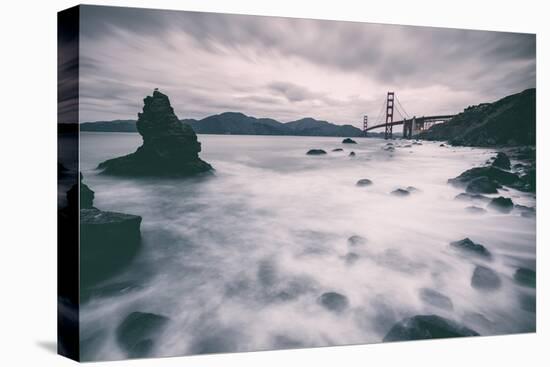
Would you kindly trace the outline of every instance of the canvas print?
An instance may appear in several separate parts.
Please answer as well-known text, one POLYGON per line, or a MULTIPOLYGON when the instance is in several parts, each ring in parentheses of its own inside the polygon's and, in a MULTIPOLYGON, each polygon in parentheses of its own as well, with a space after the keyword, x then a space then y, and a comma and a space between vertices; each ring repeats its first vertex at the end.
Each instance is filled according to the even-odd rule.
POLYGON ((531 34, 304 19, 80 5, 59 13, 58 158, 59 353, 80 361, 94 361, 301 348, 536 332, 536 36, 531 34))

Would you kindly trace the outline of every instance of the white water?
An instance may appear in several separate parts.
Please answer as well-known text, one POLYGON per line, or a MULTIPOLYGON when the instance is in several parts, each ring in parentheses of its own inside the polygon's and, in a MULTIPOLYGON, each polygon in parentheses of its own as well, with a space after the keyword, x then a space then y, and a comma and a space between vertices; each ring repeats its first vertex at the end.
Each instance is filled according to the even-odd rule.
MULTIPOLYGON (((217 169, 214 177, 196 180, 143 180, 100 176, 94 168, 103 160, 132 152, 142 143, 138 133, 82 133, 81 166, 85 181, 95 192, 95 206, 101 209, 142 215, 143 250, 134 264, 116 280, 139 285, 122 293, 93 299, 81 308, 81 335, 84 342, 83 359, 97 360, 126 358, 126 354, 118 347, 114 334, 117 325, 132 311, 151 312, 167 316, 172 319, 153 349, 155 357, 210 352, 242 351, 380 342, 395 321, 419 314, 436 314, 459 321, 483 335, 535 331, 535 315, 520 308, 519 295, 535 293, 514 283, 513 274, 518 266, 535 266, 535 218, 523 218, 516 210, 507 215, 494 212, 478 215, 463 210, 471 204, 453 199, 463 191, 446 183, 447 179, 486 161, 495 152, 484 149, 439 147, 439 143, 424 142, 409 148, 399 147, 392 153, 382 150, 386 142, 379 139, 356 139, 359 145, 341 145, 341 138, 201 135, 202 157, 217 169), (503 283, 500 289, 488 294, 472 288, 470 282, 474 266, 479 262, 497 271, 503 283), (494 257, 489 263, 456 253, 448 243, 467 237, 486 246, 494 257), (329 290, 348 296, 350 308, 339 315, 320 307, 318 297, 329 290), (419 296, 419 289, 428 287, 449 296, 455 308, 450 312, 424 303, 419 296), (388 194, 395 188, 413 186, 420 190, 404 198, 388 194), (353 235, 365 236, 367 243, 352 249, 346 240, 353 235), (327 156, 307 156, 305 152, 313 147, 327 150, 327 156), (371 178, 373 186, 359 188, 354 183, 361 178, 371 178), (354 264, 345 261, 345 257, 351 250, 360 256, 354 264), (350 150, 356 151, 357 157, 347 157, 350 150), (330 152, 341 146, 345 152, 330 152)), ((499 192, 518 204, 535 206, 535 197, 512 190, 499 192)))

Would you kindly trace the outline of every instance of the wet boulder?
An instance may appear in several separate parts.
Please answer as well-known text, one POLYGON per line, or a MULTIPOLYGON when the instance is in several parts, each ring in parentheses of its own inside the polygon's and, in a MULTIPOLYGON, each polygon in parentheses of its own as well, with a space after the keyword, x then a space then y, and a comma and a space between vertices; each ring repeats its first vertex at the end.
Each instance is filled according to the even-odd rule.
POLYGON ((488 202, 491 200, 490 198, 480 194, 462 193, 455 196, 455 200, 467 201, 471 201, 488 202))
POLYGON ((487 267, 481 266, 476 266, 471 279, 471 286, 476 289, 484 291, 493 291, 498 289, 501 285, 501 280, 497 273, 491 269, 487 267))
POLYGON ((451 246, 463 252, 463 253, 467 253, 482 257, 487 259, 491 259, 491 253, 482 245, 474 242, 468 238, 464 238, 464 239, 456 241, 450 243, 451 246))
POLYGON ((319 304, 328 310, 332 312, 339 313, 345 311, 349 306, 349 302, 347 297, 339 293, 335 292, 328 292, 321 295, 318 300, 319 304))
POLYGON ((135 152, 128 155, 107 160, 98 165, 98 169, 101 169, 103 174, 138 177, 145 176, 168 176, 183 177, 211 171, 213 167, 198 157, 202 147, 194 131, 190 125, 181 122, 175 114, 168 97, 155 89, 152 96, 147 96, 144 100, 143 112, 139 113, 136 125, 138 132, 143 137, 143 143, 135 152))
POLYGON ((508 213, 514 208, 514 204, 512 200, 510 198, 498 197, 491 200, 488 205, 489 208, 496 210, 502 213, 508 213))
POLYGON ((341 152, 344 150, 341 148, 336 148, 331 150, 333 151, 331 152, 341 152))
POLYGON ((319 149, 311 149, 305 154, 310 155, 322 155, 327 154, 325 150, 319 149))
POLYGON ((471 193, 477 194, 482 193, 480 194, 485 194, 498 193, 497 188, 499 188, 499 185, 493 181, 492 181, 487 177, 483 176, 474 179, 469 182, 466 188, 466 192, 471 193))
POLYGON ((453 304, 450 298, 443 294, 435 290, 428 288, 422 288, 420 291, 420 299, 426 303, 439 308, 447 310, 453 310, 453 304))
POLYGON ((475 206, 469 206, 465 208, 466 211, 472 214, 485 214, 487 211, 485 209, 475 206))
POLYGON ((498 152, 496 156, 491 165, 498 168, 508 170, 511 168, 511 163, 509 158, 506 154, 502 152, 498 152))
POLYGON ((491 181, 499 184, 513 187, 521 183, 519 176, 511 172, 509 172, 493 166, 485 166, 481 167, 475 167, 468 170, 456 177, 448 180, 448 183, 458 186, 466 186, 470 182, 475 179, 481 177, 487 177, 491 181))
POLYGON ((415 340, 428 339, 447 338, 473 336, 479 336, 477 332, 453 321, 436 315, 420 315, 402 320, 393 326, 386 335, 383 340, 385 342, 415 340))
POLYGON ((356 153, 353 151, 349 153, 349 156, 352 157, 356 156, 356 153))
POLYGON ((392 195, 400 197, 405 197, 410 195, 410 192, 407 190, 400 188, 397 189, 391 192, 392 195))
POLYGON ((523 286, 529 287, 532 288, 536 288, 536 272, 533 270, 525 268, 518 268, 514 274, 514 278, 517 283, 523 286))
POLYGON ((361 179, 356 182, 356 186, 365 187, 363 186, 368 186, 372 185, 372 181, 369 179, 361 179))
POLYGON ((131 312, 116 329, 116 339, 121 348, 125 350, 129 358, 139 358, 149 356, 154 346, 156 340, 165 327, 169 319, 164 316, 151 313, 135 312, 131 312))
POLYGON ((342 144, 357 144, 357 142, 350 138, 345 138, 344 140, 343 138, 342 144))

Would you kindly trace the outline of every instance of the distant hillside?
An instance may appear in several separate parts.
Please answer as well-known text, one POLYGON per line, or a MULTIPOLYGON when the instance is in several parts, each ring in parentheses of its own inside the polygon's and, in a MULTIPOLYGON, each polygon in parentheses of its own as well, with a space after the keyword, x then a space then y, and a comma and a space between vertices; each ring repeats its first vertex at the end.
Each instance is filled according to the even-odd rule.
POLYGON ((115 120, 111 121, 105 121, 87 122, 80 124, 80 130, 83 131, 109 132, 137 132, 136 124, 136 120, 115 120))
POLYGON ((455 117, 445 123, 435 125, 425 132, 419 134, 418 138, 430 140, 447 140, 454 145, 483 146, 505 145, 509 146, 522 145, 535 145, 536 119, 536 89, 528 89, 523 92, 505 97, 493 103, 486 103, 469 107, 455 117))
MULTIPOLYGON (((245 135, 286 135, 309 136, 322 136, 355 137, 363 136, 363 132, 359 129, 350 125, 338 125, 323 121, 316 120, 312 118, 306 118, 292 122, 282 123, 276 120, 267 118, 257 118, 249 116, 236 112, 227 112, 220 114, 210 116, 200 120, 188 119, 181 120, 182 122, 190 124, 196 133, 201 134, 222 134, 245 135)), ((135 120, 117 120, 113 121, 103 121, 82 123, 80 127, 81 131, 126 132, 136 132, 135 120)))

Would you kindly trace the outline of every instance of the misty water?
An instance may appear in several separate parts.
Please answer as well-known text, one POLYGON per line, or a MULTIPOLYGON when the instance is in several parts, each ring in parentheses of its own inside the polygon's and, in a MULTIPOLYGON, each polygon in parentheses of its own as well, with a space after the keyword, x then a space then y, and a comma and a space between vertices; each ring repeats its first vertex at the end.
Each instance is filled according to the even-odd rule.
MULTIPOLYGON (((86 184, 95 192, 95 206, 102 210, 117 211, 142 216, 142 250, 131 266, 108 283, 114 291, 100 292, 81 307, 82 359, 119 359, 128 357, 116 342, 116 328, 129 313, 139 311, 169 316, 170 322, 156 340, 153 355, 160 356, 381 342, 392 325, 403 318, 421 314, 435 314, 457 321, 484 335, 535 331, 535 313, 524 306, 526 299, 534 298, 534 290, 519 286, 512 277, 518 267, 535 267, 535 217, 523 217, 517 208, 507 215, 489 210, 484 214, 474 214, 464 209, 473 204, 484 208, 487 204, 458 201, 454 197, 465 190, 447 184, 447 180, 474 166, 481 165, 495 154, 495 150, 461 147, 441 147, 435 141, 404 147, 412 142, 395 140, 395 152, 384 150, 386 140, 357 138, 358 145, 341 144, 342 138, 198 135, 202 145, 201 157, 215 167, 215 175, 196 179, 133 179, 99 175, 96 166, 104 160, 133 152, 141 143, 140 135, 129 133, 81 133, 81 170, 86 184), (471 286, 471 277, 477 263, 497 271, 502 283, 498 291, 482 291, 471 286), (466 237, 487 247, 494 257, 489 261, 459 253, 448 244, 466 237), (336 313, 322 306, 318 299, 324 292, 336 292, 348 297, 349 307, 336 313), (429 288, 451 298, 452 308, 428 301, 424 295, 429 288), (389 194, 393 190, 410 186, 417 188, 407 198, 389 194), (304 153, 313 148, 326 149, 325 156, 309 156, 304 153), (356 182, 366 177, 374 183, 366 187, 356 187, 356 182), (347 241, 352 236, 362 236, 365 240, 347 241), (343 148, 344 152, 331 152, 335 148, 343 148), (356 157, 347 156, 352 149, 356 157)), ((535 207, 535 195, 501 189, 498 195, 509 197, 517 204, 535 207)))

